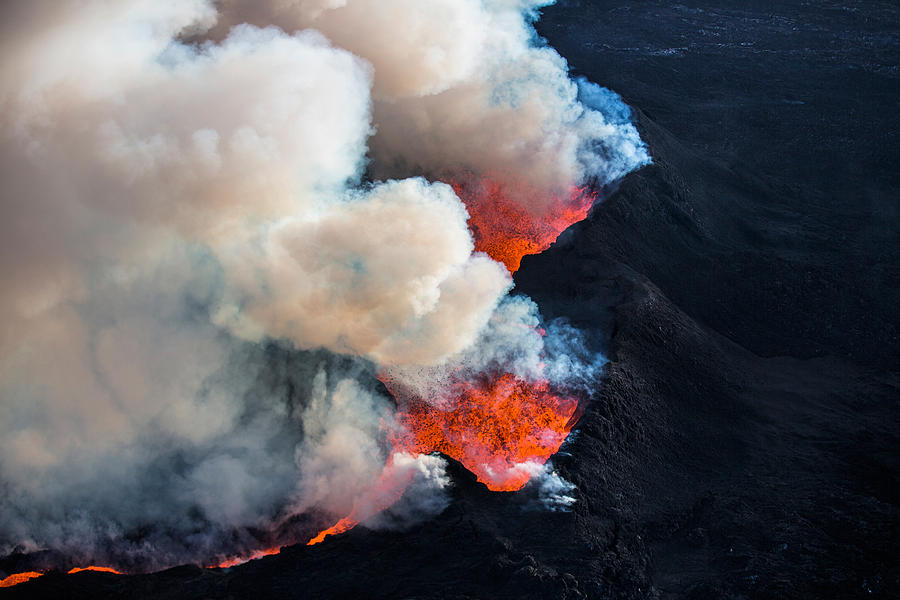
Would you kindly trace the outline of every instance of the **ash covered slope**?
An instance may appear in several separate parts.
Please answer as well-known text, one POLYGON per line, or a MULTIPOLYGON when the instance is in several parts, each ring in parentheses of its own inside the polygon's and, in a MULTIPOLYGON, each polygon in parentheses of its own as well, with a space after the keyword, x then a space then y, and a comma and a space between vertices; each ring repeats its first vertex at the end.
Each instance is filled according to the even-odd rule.
POLYGON ((900 11, 890 2, 750 2, 685 3, 575 2, 546 11, 540 30, 569 61, 573 69, 617 91, 643 114, 644 129, 663 173, 674 185, 665 215, 629 201, 603 210, 604 243, 618 259, 644 273, 692 316, 762 356, 788 354, 800 357, 839 355, 864 364, 895 365, 898 329, 890 307, 897 305, 898 213, 900 115, 895 111, 900 93, 900 11))
POLYGON ((622 94, 633 107, 656 164, 626 178, 618 191, 544 255, 524 259, 516 286, 538 301, 546 317, 563 316, 609 340, 612 363, 607 384, 582 418, 575 438, 555 461, 559 472, 578 486, 573 513, 531 512, 528 495, 490 494, 457 468, 454 502, 439 518, 405 533, 352 532, 314 548, 301 547, 224 572, 185 568, 148 576, 120 577, 99 573, 44 577, 6 590, 0 597, 286 597, 635 597, 892 597, 899 591, 892 541, 899 527, 896 348, 898 192, 898 13, 887 3, 757 3, 701 3, 569 2, 547 9, 539 28, 576 70, 622 94))
MULTIPOLYGON (((547 11, 542 30, 579 71, 618 90, 639 112, 639 127, 656 163, 624 181, 617 194, 546 255, 526 261, 517 285, 538 300, 546 314, 590 315, 608 289, 618 298, 612 311, 594 310, 592 319, 607 319, 613 332, 613 366, 605 398, 637 421, 621 450, 639 463, 630 471, 638 490, 626 519, 648 560, 646 578, 662 596, 840 597, 896 595, 899 585, 892 544, 898 529, 897 343, 900 159, 896 106, 900 97, 898 10, 885 3, 688 3, 615 3, 581 3, 577 17, 567 10, 547 11)), ((622 426, 614 413, 608 426, 622 426)))

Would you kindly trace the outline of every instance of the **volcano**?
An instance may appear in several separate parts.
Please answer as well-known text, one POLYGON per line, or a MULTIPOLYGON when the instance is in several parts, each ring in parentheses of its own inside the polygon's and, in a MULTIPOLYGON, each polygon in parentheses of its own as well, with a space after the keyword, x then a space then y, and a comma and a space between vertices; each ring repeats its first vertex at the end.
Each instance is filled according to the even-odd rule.
MULTIPOLYGON (((413 494, 404 487, 372 501, 398 527, 369 527, 351 513, 320 515, 310 511, 283 524, 282 539, 258 531, 257 552, 215 565, 189 565, 123 576, 102 565, 86 570, 55 550, 20 549, 0 559, 1 598, 893 598, 900 595, 896 540, 900 527, 900 440, 897 308, 900 304, 900 113, 900 9, 884 2, 614 2, 567 0, 542 9, 537 31, 567 59, 573 73, 607 86, 623 97, 654 162, 614 182, 560 196, 541 230, 515 228, 516 218, 492 219, 514 208, 494 205, 505 191, 501 183, 451 181, 460 198, 478 197, 471 208, 476 249, 495 254, 513 276, 513 293, 532 297, 546 322, 561 318, 582 332, 587 347, 607 357, 604 375, 583 397, 500 372, 452 382, 454 404, 432 406, 380 373, 362 373, 397 403, 402 428, 385 431, 386 445, 446 461, 446 508, 414 523, 400 513, 413 494), (536 422, 552 434, 517 445, 478 424, 484 443, 460 447, 459 432, 485 420, 484 408, 519 423, 536 422), (531 458, 551 465, 557 478, 531 479, 514 468, 531 458), (524 395, 536 414, 509 410, 524 395), (548 506, 546 498, 571 498, 548 506), (488 242, 506 239, 496 251, 488 242)), ((283 351, 269 348, 260 382, 290 365, 283 351)), ((283 395, 302 395, 291 379, 283 395)), ((297 379, 314 380, 314 368, 297 379)))

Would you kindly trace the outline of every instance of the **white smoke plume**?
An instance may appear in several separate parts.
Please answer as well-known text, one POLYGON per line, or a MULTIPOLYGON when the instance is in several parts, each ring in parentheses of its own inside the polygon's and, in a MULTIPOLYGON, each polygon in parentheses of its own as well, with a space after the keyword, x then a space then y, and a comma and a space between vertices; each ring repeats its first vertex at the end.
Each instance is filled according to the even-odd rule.
POLYGON ((576 498, 571 493, 575 490, 576 486, 559 475, 554 469, 550 462, 540 465, 531 465, 532 473, 529 483, 525 490, 525 496, 531 496, 523 507, 527 510, 535 510, 555 512, 568 512, 576 502, 576 498))
POLYGON ((565 61, 553 49, 539 43, 531 25, 537 10, 554 0, 331 0, 308 2, 222 0, 222 17, 211 35, 221 37, 234 23, 276 24, 287 32, 315 28, 343 47, 370 62, 374 69, 373 104, 377 130, 371 141, 372 171, 377 177, 404 177, 415 174, 455 178, 469 171, 501 183, 538 219, 553 209, 552 199, 589 180, 605 184, 650 161, 646 149, 634 127, 620 115, 628 110, 617 97, 606 99, 598 85, 570 80, 565 61))
POLYGON ((580 332, 561 320, 555 321, 543 328, 536 304, 526 296, 508 296, 501 301, 473 344, 435 364, 410 363, 387 365, 382 368, 383 376, 402 387, 409 394, 438 405, 447 399, 447 390, 451 389, 454 381, 469 379, 475 374, 489 372, 502 372, 511 373, 524 380, 546 379, 552 382, 564 382, 568 390, 589 393, 606 361, 602 355, 588 350, 580 332))
MULTIPOLYGON (((597 364, 571 357, 576 335, 563 326, 536 336, 537 312, 528 299, 504 299, 512 284, 505 268, 474 249, 465 207, 441 177, 472 171, 529 190, 556 191, 590 181, 604 184, 649 160, 635 130, 621 115, 624 105, 568 78, 564 60, 536 39, 530 23, 541 3, 522 0, 329 0, 287 1, 21 0, 0 5, 0 173, 3 183, 0 231, 0 553, 52 549, 87 559, 148 569, 250 548, 272 524, 309 511, 346 512, 381 474, 388 456, 383 424, 391 419, 392 403, 372 374, 380 370, 425 393, 454 364, 479 371, 504 360, 515 373, 534 374, 542 355, 552 356, 543 372, 559 381, 588 379, 597 364)), ((441 509, 445 483, 436 457, 395 460, 421 472, 419 515, 441 509)))

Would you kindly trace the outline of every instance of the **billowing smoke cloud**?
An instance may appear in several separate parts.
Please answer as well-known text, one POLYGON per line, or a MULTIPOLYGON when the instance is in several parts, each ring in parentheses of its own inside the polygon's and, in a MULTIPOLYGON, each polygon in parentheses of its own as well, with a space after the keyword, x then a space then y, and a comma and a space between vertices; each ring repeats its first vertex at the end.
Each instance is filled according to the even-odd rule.
POLYGON ((554 321, 542 329, 537 307, 531 299, 521 295, 503 298, 472 345, 436 364, 407 363, 385 366, 382 370, 384 377, 400 385, 410 394, 437 403, 446 399, 446 391, 452 387, 452 382, 486 372, 510 372, 523 379, 545 378, 555 382, 565 382, 567 388, 587 393, 596 382, 595 378, 605 362, 603 357, 588 350, 579 332, 563 321, 554 321))
POLYGON ((614 94, 608 97, 598 85, 570 80, 565 61, 553 49, 539 43, 531 23, 540 7, 554 3, 550 0, 391 0, 323 0, 304 2, 222 0, 222 17, 211 35, 221 38, 235 23, 275 24, 287 32, 315 28, 340 46, 369 61, 374 68, 373 107, 377 130, 371 141, 372 171, 376 177, 402 177, 421 174, 438 179, 459 179, 472 172, 502 184, 538 219, 554 209, 553 197, 567 194, 572 185, 609 182, 650 161, 646 149, 627 117, 628 109, 614 94))
MULTIPOLYGON (((537 308, 526 298, 507 298, 512 279, 504 266, 475 251, 466 208, 447 182, 475 174, 506 184, 532 215, 548 211, 541 199, 589 182, 604 184, 649 160, 620 100, 589 84, 570 81, 563 58, 537 42, 529 21, 542 2, 455 0, 314 0, 294 2, 12 1, 0 6, 0 169, 4 218, 0 223, 0 554, 51 548, 74 557, 145 568, 213 557, 276 539, 271 526, 314 511, 341 514, 361 507, 375 482, 396 477, 413 486, 390 518, 422 518, 442 508, 446 481, 439 457, 390 454, 393 403, 375 374, 436 402, 445 395, 447 372, 495 370, 577 386, 592 380, 600 363, 582 352, 577 332, 559 324, 539 336, 537 308)), ((359 510, 374 526, 378 510, 359 510)))
POLYGON ((510 277, 503 267, 482 254, 474 254, 471 235, 466 228, 466 210, 448 185, 418 179, 385 182, 329 206, 316 218, 288 218, 270 228, 256 255, 229 253, 224 262, 236 276, 235 303, 224 306, 217 320, 230 323, 236 331, 258 339, 266 335, 290 340, 299 347, 325 346, 333 351, 366 356, 380 363, 430 364, 471 345, 477 332, 485 325, 500 297, 510 288, 510 277))

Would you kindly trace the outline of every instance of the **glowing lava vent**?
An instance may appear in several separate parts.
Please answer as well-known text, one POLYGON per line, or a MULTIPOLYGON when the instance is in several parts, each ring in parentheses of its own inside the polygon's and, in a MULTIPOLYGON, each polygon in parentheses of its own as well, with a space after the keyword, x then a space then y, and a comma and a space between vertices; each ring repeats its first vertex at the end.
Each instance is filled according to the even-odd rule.
POLYGON ((578 401, 552 393, 546 381, 529 382, 508 373, 492 377, 483 374, 472 381, 460 381, 453 384, 454 396, 439 407, 418 399, 411 400, 405 410, 398 415, 398 420, 406 429, 394 443, 412 453, 441 452, 457 460, 476 475, 478 480, 494 491, 515 491, 524 486, 538 467, 544 464, 559 448, 572 428, 578 401))
POLYGON ((469 225, 473 233, 476 250, 484 252, 507 267, 510 272, 517 271, 523 256, 541 252, 549 247, 566 228, 584 219, 596 199, 596 194, 586 187, 574 187, 569 193, 549 198, 541 198, 541 202, 533 202, 536 192, 530 190, 514 189, 508 184, 499 183, 490 179, 453 181, 453 188, 465 204, 470 215, 469 225))
MULTIPOLYGON (((509 373, 479 374, 452 382, 445 398, 427 400, 410 396, 387 379, 383 382, 398 401, 400 408, 397 419, 402 431, 393 435, 394 451, 412 454, 442 453, 459 461, 490 489, 496 491, 514 491, 522 488, 563 443, 578 417, 578 400, 553 392, 547 380, 528 381, 509 373)), ((518 270, 523 256, 547 249, 568 226, 584 219, 596 199, 596 194, 587 188, 573 188, 569 194, 534 203, 528 202, 529 192, 489 179, 464 178, 453 182, 453 187, 467 207, 476 248, 505 265, 510 272, 518 270), (530 204, 542 206, 540 210, 532 208, 530 204)), ((355 508, 352 515, 345 517, 310 540, 307 545, 320 544, 328 535, 336 535, 352 529, 361 520, 355 508)), ((386 486, 381 482, 377 488, 392 489, 391 500, 382 502, 382 510, 398 499, 405 488, 386 486)))

